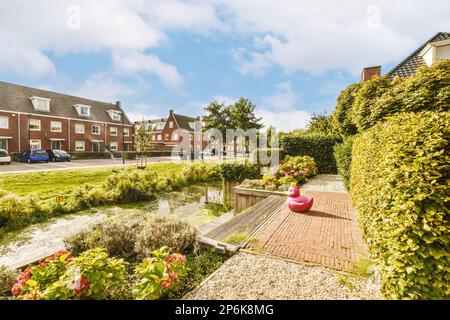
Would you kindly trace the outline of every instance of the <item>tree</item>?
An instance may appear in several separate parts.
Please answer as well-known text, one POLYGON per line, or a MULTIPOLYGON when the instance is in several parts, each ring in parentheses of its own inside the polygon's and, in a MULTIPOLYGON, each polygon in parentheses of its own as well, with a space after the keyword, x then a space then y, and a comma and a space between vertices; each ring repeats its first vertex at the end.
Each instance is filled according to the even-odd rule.
POLYGON ((334 133, 334 129, 332 123, 332 117, 328 115, 325 111, 324 113, 313 113, 307 127, 307 132, 312 133, 332 134, 334 133))
POLYGON ((154 132, 147 130, 146 125, 145 127, 145 122, 144 119, 140 125, 139 125, 137 130, 135 131, 134 138, 135 149, 139 155, 145 154, 147 152, 152 148, 152 146, 151 142, 154 135, 154 132))
POLYGON ((359 83, 352 84, 342 91, 337 100, 337 104, 332 114, 332 124, 335 130, 340 134, 344 136, 353 135, 357 133, 357 129, 352 119, 352 109, 355 99, 357 93, 361 86, 360 82, 359 83))

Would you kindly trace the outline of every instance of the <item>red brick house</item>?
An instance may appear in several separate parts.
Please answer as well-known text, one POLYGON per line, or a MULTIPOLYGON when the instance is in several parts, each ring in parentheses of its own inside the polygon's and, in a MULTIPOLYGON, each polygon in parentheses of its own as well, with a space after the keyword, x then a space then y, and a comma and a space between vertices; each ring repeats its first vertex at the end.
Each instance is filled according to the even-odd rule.
POLYGON ((42 149, 61 149, 71 152, 104 152, 105 150, 120 151, 124 148, 127 152, 133 150, 133 139, 134 127, 123 112, 119 101, 113 104, 27 87, 4 82, 0 82, 0 149, 6 149, 11 152, 19 152, 29 148, 42 149))
MULTIPOLYGON (((161 151, 170 152, 173 148, 179 144, 182 139, 180 135, 180 131, 189 134, 189 138, 191 142, 191 147, 199 150, 203 150, 208 146, 208 141, 203 133, 201 133, 201 124, 200 117, 191 117, 174 113, 174 110, 170 110, 167 118, 144 121, 144 126, 145 124, 148 130, 154 132, 152 143, 153 151, 161 151)), ((135 125, 141 125, 143 121, 137 121, 135 125)))

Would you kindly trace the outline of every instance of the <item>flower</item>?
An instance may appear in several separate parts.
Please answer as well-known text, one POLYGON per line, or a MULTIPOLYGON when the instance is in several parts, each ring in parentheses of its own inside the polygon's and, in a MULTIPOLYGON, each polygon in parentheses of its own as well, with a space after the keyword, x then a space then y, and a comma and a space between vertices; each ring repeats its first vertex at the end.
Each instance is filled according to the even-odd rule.
POLYGON ((12 288, 11 290, 14 296, 19 296, 21 292, 21 285, 18 283, 16 283, 12 288))
POLYGON ((170 264, 174 262, 177 262, 181 264, 185 264, 186 262, 186 258, 184 255, 177 253, 173 254, 172 254, 165 257, 164 261, 168 264, 170 264))
POLYGON ((83 276, 81 277, 75 281, 75 283, 73 289, 75 293, 75 294, 80 295, 90 287, 90 283, 87 277, 83 276))
POLYGON ((160 279, 159 284, 163 289, 170 289, 172 285, 172 282, 169 280, 161 280, 160 279))

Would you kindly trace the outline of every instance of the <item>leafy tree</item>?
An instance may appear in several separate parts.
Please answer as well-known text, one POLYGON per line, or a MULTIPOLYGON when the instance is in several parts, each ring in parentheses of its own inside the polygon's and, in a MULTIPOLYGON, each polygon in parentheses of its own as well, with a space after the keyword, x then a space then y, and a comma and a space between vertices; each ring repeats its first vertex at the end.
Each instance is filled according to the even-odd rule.
POLYGON ((361 87, 358 91, 355 97, 355 100, 352 107, 352 120, 360 132, 374 125, 375 123, 371 117, 371 113, 377 100, 385 93, 392 88, 392 83, 389 78, 385 77, 377 77, 370 80, 361 83, 361 87))
POLYGON ((332 114, 332 124, 336 132, 340 134, 345 136, 349 135, 353 135, 357 133, 357 129, 355 125, 352 120, 352 110, 356 95, 361 87, 361 83, 352 84, 342 91, 337 100, 337 104, 332 114))
POLYGON ((154 133, 155 132, 147 130, 146 126, 145 125, 143 120, 142 124, 138 126, 138 128, 135 132, 134 136, 134 140, 135 148, 138 154, 144 154, 149 151, 152 147, 151 143, 154 133))
POLYGON ((313 114, 308 124, 307 128, 307 132, 310 133, 317 133, 330 134, 334 133, 334 131, 332 123, 332 117, 328 115, 325 111, 324 113, 313 113, 313 114))

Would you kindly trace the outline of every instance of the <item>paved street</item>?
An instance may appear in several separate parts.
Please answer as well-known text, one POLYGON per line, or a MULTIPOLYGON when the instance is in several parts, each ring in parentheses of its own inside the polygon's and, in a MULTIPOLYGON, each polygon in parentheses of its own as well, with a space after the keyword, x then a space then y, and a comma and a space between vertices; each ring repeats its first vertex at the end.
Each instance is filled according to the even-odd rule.
MULTIPOLYGON (((60 162, 38 163, 31 163, 33 164, 13 162, 9 165, 0 165, 0 174, 11 173, 19 173, 40 171, 63 170, 75 169, 84 168, 107 167, 114 166, 122 166, 122 159, 96 159, 94 160, 74 160, 70 162, 60 162)), ((153 157, 148 159, 148 163, 157 162, 176 162, 181 160, 177 157, 153 157)), ((126 160, 126 165, 136 165, 136 160, 126 160)))

